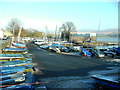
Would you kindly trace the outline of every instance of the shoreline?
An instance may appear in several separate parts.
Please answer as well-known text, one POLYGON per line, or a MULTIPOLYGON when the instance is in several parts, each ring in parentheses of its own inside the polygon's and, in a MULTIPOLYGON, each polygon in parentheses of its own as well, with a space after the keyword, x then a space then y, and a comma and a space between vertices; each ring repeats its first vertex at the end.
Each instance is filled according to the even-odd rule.
POLYGON ((99 38, 120 38, 120 37, 96 37, 99 38))

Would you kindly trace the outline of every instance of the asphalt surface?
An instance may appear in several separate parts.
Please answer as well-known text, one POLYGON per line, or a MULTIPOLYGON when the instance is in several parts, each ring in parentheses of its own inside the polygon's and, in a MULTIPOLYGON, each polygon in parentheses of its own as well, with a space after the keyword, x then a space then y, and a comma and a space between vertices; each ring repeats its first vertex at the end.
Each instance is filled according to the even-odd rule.
POLYGON ((93 74, 96 74, 96 71, 105 70, 109 67, 109 66, 114 63, 107 61, 107 58, 90 57, 76 56, 67 55, 59 53, 56 53, 41 49, 35 45, 33 44, 29 44, 27 45, 29 52, 29 53, 33 54, 33 63, 35 63, 35 68, 36 66, 38 73, 37 71, 34 75, 36 81, 39 82, 50 82, 48 83, 44 83, 35 85, 36 88, 42 86, 46 86, 48 90, 52 90, 57 88, 60 89, 79 89, 77 90, 85 89, 89 90, 93 89, 94 90, 98 90, 100 89, 98 85, 94 84, 95 82, 95 80, 91 78, 91 74, 89 73, 93 72, 93 74))
POLYGON ((35 67, 41 71, 42 71, 43 74, 39 73, 36 74, 36 77, 37 79, 42 78, 54 77, 65 76, 78 76, 82 77, 87 76, 89 71, 95 70, 99 70, 104 69, 106 68, 108 64, 107 65, 107 61, 101 58, 94 57, 90 58, 78 56, 72 56, 66 55, 55 53, 48 51, 40 49, 36 46, 33 44, 29 44, 27 45, 29 52, 33 54, 33 62, 37 64, 35 67))

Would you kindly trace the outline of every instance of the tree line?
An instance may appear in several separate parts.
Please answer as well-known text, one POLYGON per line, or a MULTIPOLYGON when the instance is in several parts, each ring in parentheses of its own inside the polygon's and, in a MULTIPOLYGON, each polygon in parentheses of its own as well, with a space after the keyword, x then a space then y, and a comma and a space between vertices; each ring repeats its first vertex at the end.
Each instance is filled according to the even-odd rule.
MULTIPOLYGON (((41 32, 35 29, 26 29, 22 27, 22 23, 23 24, 20 20, 16 19, 10 19, 12 20, 8 23, 7 27, 7 31, 8 30, 12 33, 14 37, 17 37, 20 30, 21 28, 21 32, 20 37, 32 37, 33 38, 37 37, 41 38, 39 37, 44 37, 44 36, 43 32, 41 32)), ((74 31, 76 31, 76 29, 75 25, 71 22, 66 22, 62 24, 60 28, 59 26, 59 32, 61 33, 60 37, 61 36, 60 38, 63 40, 71 41, 70 40, 70 36, 71 34, 70 33, 74 31)), ((51 35, 50 37, 52 37, 51 35)))
POLYGON ((11 20, 8 24, 6 28, 8 31, 12 33, 14 37, 17 37, 20 30, 21 28, 21 32, 20 37, 29 37, 33 38, 38 37, 42 37, 43 35, 43 33, 35 29, 26 29, 22 27, 22 22, 20 20, 16 19, 11 19, 11 20))

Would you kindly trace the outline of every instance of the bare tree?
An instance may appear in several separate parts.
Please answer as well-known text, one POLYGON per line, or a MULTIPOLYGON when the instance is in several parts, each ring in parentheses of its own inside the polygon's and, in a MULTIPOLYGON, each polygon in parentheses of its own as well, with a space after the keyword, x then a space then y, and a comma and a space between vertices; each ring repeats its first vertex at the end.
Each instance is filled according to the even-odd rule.
POLYGON ((70 34, 71 32, 76 31, 76 27, 75 26, 72 22, 67 22, 63 24, 62 25, 60 28, 61 34, 61 38, 64 40, 70 41, 70 34))
POLYGON ((22 22, 19 20, 14 18, 12 19, 11 20, 8 24, 7 28, 12 34, 13 32, 13 36, 16 37, 18 36, 19 31, 22 26, 22 22))

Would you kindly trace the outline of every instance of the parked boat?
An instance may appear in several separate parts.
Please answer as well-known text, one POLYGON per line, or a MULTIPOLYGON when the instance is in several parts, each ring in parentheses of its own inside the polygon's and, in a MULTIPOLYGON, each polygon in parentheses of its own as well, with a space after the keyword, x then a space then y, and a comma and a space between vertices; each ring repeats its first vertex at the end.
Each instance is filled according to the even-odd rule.
POLYGON ((33 66, 31 65, 24 65, 26 66, 22 66, 8 67, 3 67, 1 68, 1 72, 0 72, 3 76, 4 75, 15 73, 24 72, 32 71, 33 70, 33 66))
POLYGON ((58 48, 61 52, 68 52, 69 51, 65 46, 59 45, 55 43, 51 43, 53 44, 49 45, 49 48, 56 48, 58 52, 58 48))
POLYGON ((119 56, 120 54, 120 47, 117 48, 115 47, 112 48, 116 54, 117 55, 119 56))
POLYGON ((20 83, 19 85, 15 85, 4 88, 7 89, 14 89, 12 88, 17 89, 24 89, 27 90, 25 89, 29 90, 33 90, 35 88, 30 84, 26 85, 26 83, 20 83))
POLYGON ((4 53, 8 53, 6 54, 11 53, 27 53, 27 49, 25 48, 6 48, 2 49, 3 54, 4 53))
POLYGON ((49 47, 48 45, 41 45, 43 46, 38 46, 41 48, 46 50, 50 48, 49 47))
POLYGON ((44 40, 40 39, 39 39, 35 41, 34 40, 34 44, 38 45, 38 46, 46 43, 44 40))
POLYGON ((27 51, 27 49, 25 48, 4 48, 3 51, 12 51, 10 52, 15 51, 27 51))
POLYGON ((0 63, 3 62, 16 61, 20 61, 22 60, 25 61, 23 60, 28 61, 32 61, 32 58, 22 58, 18 59, 20 58, 15 59, 17 58, 12 59, 8 58, 9 59, 0 59, 0 63))
POLYGON ((0 77, 0 81, 3 81, 4 80, 16 78, 21 76, 25 76, 27 74, 21 73, 17 73, 8 75, 3 75, 0 77))
POLYGON ((4 63, 2 64, 6 63, 10 63, 8 62, 13 63, 11 62, 16 63, 20 62, 19 63, 30 61, 32 61, 32 59, 31 58, 26 58, 23 60, 18 60, 20 59, 16 60, 18 59, 12 61, 8 61, 7 59, 7 61, 3 61, 1 60, 0 64, 1 64, 4 63))
POLYGON ((0 59, 21 59, 25 57, 21 54, 0 54, 0 59))
POLYGON ((69 48, 68 50, 65 46, 61 46, 60 49, 61 52, 69 52, 69 48))
POLYGON ((26 45, 19 43, 17 43, 13 42, 12 45, 19 48, 26 48, 26 45))
POLYGON ((7 87, 4 89, 8 88, 6 89, 11 88, 9 89, 13 88, 18 89, 23 89, 34 90, 36 88, 33 86, 33 82, 35 85, 36 82, 33 75, 29 72, 27 72, 25 76, 25 81, 24 82, 17 85, 12 86, 12 85, 8 87, 7 87), (31 85, 31 83, 32 83, 32 84, 31 85))
POLYGON ((7 67, 20 66, 27 65, 32 63, 32 61, 19 60, 17 61, 10 61, 4 62, 0 62, 0 67, 7 67))
POLYGON ((101 75, 92 75, 92 78, 96 80, 95 81, 101 85, 102 86, 106 88, 109 88, 120 89, 120 81, 118 77, 118 75, 107 76, 101 75))
POLYGON ((104 53, 101 51, 95 48, 92 48, 91 51, 92 54, 98 57, 105 57, 104 53))
POLYGON ((49 47, 49 50, 53 52, 60 52, 59 48, 53 47, 49 47))
POLYGON ((77 49, 72 46, 67 46, 67 47, 70 53, 71 52, 77 52, 79 50, 77 49))
POLYGON ((92 56, 92 53, 91 53, 87 50, 83 48, 81 50, 81 54, 85 56, 92 56))
POLYGON ((115 54, 114 50, 110 49, 105 50, 107 51, 103 51, 105 55, 106 56, 110 55, 114 58, 116 56, 116 52, 115 54))
POLYGON ((16 78, 10 79, 9 79, 1 81, 0 82, 2 85, 11 84, 13 84, 25 81, 25 76, 21 76, 16 78))
POLYGON ((61 41, 60 45, 65 46, 70 46, 74 44, 72 43, 70 43, 66 41, 62 42, 61 41))

